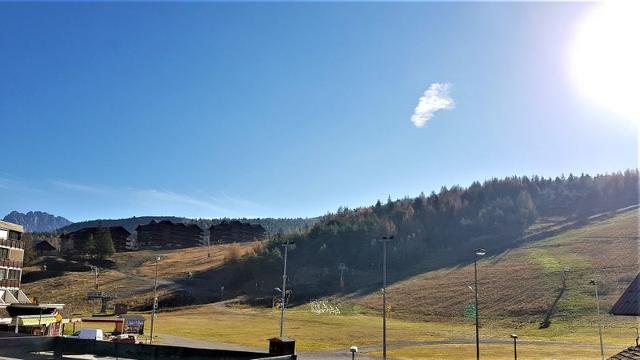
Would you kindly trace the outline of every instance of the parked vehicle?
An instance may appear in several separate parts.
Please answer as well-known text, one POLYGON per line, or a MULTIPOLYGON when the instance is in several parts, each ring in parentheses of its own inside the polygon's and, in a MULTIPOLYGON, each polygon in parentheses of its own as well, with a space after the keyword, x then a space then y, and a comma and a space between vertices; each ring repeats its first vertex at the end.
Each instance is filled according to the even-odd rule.
POLYGON ((132 334, 123 334, 115 336, 110 340, 113 342, 123 343, 136 344, 140 343, 137 338, 136 335, 132 334))
POLYGON ((104 335, 102 330, 100 329, 95 329, 85 328, 87 329, 82 329, 74 334, 70 337, 75 337, 81 339, 102 340, 104 340, 104 335))

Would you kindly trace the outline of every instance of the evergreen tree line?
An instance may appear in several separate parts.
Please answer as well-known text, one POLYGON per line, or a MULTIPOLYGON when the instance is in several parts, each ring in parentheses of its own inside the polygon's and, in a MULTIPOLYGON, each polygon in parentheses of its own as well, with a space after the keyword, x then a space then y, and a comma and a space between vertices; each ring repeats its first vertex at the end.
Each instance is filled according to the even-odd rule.
POLYGON ((248 279, 271 267, 277 271, 281 254, 278 241, 295 241, 295 246, 291 258, 292 266, 325 268, 334 273, 337 264, 344 263, 352 270, 370 271, 380 267, 380 245, 375 239, 393 234, 395 238, 388 248, 388 262, 398 269, 414 271, 425 266, 435 266, 469 259, 474 248, 485 247, 491 252, 507 248, 524 238, 527 228, 537 220, 546 217, 574 219, 638 204, 638 169, 623 172, 594 176, 586 175, 550 178, 535 176, 495 178, 482 182, 474 182, 467 189, 459 186, 445 187, 428 195, 422 194, 415 198, 381 201, 372 206, 353 209, 342 207, 336 212, 327 214, 319 222, 305 230, 290 234, 268 244, 263 251, 244 261, 246 269, 238 275, 248 279))
POLYGON ((87 255, 102 260, 106 259, 115 253, 115 249, 109 228, 103 227, 98 227, 94 235, 84 242, 79 242, 77 245, 79 254, 87 255))

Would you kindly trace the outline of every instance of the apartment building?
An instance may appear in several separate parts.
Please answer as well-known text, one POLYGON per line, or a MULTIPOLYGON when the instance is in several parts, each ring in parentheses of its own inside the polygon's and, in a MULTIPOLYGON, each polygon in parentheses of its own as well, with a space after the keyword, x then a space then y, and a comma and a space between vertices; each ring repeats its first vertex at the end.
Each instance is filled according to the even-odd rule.
POLYGON ((15 303, 28 303, 29 299, 19 290, 22 274, 22 269, 25 245, 22 239, 23 227, 9 222, 0 221, 0 307, 15 303))

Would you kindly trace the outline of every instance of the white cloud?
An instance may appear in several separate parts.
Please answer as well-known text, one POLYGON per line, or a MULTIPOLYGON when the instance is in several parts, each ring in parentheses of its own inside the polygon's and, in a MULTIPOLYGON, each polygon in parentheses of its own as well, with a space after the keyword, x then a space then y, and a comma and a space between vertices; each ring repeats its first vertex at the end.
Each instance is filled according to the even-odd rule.
MULTIPOLYGON (((83 198, 92 206, 98 203, 111 204, 117 204, 138 215, 173 215, 189 217, 199 217, 246 216, 247 211, 252 211, 263 206, 250 201, 230 196, 225 193, 214 196, 202 193, 188 194, 154 188, 138 188, 130 187, 118 188, 101 185, 87 184, 65 181, 52 181, 51 183, 55 189, 59 191, 87 195, 83 198)), ((3 178, 0 178, 0 190, 4 187, 3 178)))
POLYGON ((52 183, 56 188, 76 192, 98 195, 112 195, 115 191, 111 189, 105 187, 90 185, 76 183, 64 181, 53 181, 52 183))
POLYGON ((190 196, 169 191, 165 191, 153 189, 147 189, 145 190, 137 190, 133 193, 139 201, 145 205, 156 208, 156 209, 161 211, 164 209, 183 209, 202 213, 202 211, 212 213, 228 213, 229 209, 224 208, 203 200, 190 196))
POLYGON ((452 84, 446 83, 432 83, 420 98, 411 118, 411 122, 417 127, 423 127, 427 121, 431 119, 436 111, 453 109, 455 106, 454 100, 450 97, 449 92, 452 84))

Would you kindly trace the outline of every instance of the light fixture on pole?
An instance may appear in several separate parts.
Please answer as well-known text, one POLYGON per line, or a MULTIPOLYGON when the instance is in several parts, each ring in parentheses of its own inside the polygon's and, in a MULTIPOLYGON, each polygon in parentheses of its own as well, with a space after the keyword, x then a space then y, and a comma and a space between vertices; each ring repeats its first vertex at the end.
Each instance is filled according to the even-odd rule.
POLYGON ((602 326, 600 312, 599 304, 598 289, 598 282, 594 279, 590 280, 589 284, 594 285, 597 312, 598 326, 599 337, 600 345, 601 360, 604 360, 604 349, 602 331, 602 326))
POLYGON ((350 351, 352 355, 352 360, 355 360, 355 355, 358 351, 358 350, 357 346, 351 346, 350 349, 350 351))
POLYGON ((383 286, 382 290, 383 300, 382 312, 383 318, 383 360, 387 359, 386 333, 386 299, 386 257, 387 243, 393 240, 395 236, 391 235, 392 236, 385 236, 378 240, 383 243, 383 286))
POLYGON ((512 334, 509 336, 513 339, 514 349, 514 360, 517 360, 517 341, 518 337, 516 333, 512 334))
POLYGON ((286 304, 286 291, 287 269, 287 265, 288 247, 294 244, 294 242, 288 241, 280 244, 284 247, 284 261, 282 281, 281 298, 281 302, 280 307, 281 305, 280 328, 280 337, 284 337, 284 315, 286 304))
POLYGON ((154 322, 156 317, 156 313, 158 305, 157 288, 158 261, 159 262, 161 257, 157 256, 155 260, 155 266, 154 287, 154 295, 152 311, 151 323, 150 340, 149 342, 152 343, 153 342, 154 326, 154 322))
POLYGON ((475 315, 476 349, 476 359, 479 360, 480 358, 479 335, 479 317, 478 294, 478 281, 477 262, 479 257, 486 255, 486 250, 483 248, 479 248, 474 251, 474 281, 475 287, 474 285, 475 297, 475 315))

